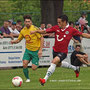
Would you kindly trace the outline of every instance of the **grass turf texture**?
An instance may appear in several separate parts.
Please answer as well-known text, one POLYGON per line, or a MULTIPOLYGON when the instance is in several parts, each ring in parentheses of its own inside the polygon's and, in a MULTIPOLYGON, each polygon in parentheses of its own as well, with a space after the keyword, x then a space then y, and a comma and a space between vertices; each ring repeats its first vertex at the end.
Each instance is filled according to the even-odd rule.
POLYGON ((90 67, 81 67, 80 74, 79 78, 76 78, 75 75, 74 71, 70 69, 60 68, 58 67, 53 74, 48 80, 47 83, 46 82, 44 86, 41 86, 39 82, 39 78, 43 78, 45 76, 47 69, 48 68, 39 68, 35 71, 31 70, 31 68, 29 68, 29 74, 31 81, 30 83, 26 83, 25 80, 26 80, 23 74, 23 72, 22 68, 17 69, 5 70, 0 70, 0 90, 41 90, 39 89, 44 90, 48 90, 48 89, 52 90, 50 89, 55 90, 76 90, 74 89, 79 90, 88 90, 86 89, 90 90, 90 67), (13 86, 11 80, 12 82, 12 78, 15 76, 19 76, 22 77, 23 81, 23 83, 21 87, 15 87, 13 86))

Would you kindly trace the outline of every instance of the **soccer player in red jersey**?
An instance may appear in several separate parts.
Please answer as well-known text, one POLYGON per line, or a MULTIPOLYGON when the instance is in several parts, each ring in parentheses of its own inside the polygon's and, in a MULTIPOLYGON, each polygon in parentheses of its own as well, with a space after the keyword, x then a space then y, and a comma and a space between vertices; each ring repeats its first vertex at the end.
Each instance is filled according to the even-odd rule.
MULTIPOLYGON (((61 16, 57 18, 57 21, 58 25, 56 25, 51 28, 44 30, 38 30, 31 32, 31 34, 36 33, 41 33, 41 34, 45 33, 43 34, 48 33, 53 33, 54 31, 55 35, 55 43, 53 47, 53 58, 54 58, 51 63, 50 67, 49 67, 45 76, 44 79, 40 78, 40 81, 41 85, 45 85, 44 84, 47 80, 52 74, 55 70, 56 66, 59 65, 69 68, 75 68, 74 66, 72 66, 68 63, 64 61, 62 61, 66 58, 68 51, 68 47, 69 43, 73 36, 80 36, 88 38, 90 38, 90 34, 80 32, 76 29, 72 27, 71 28, 68 24, 68 17, 65 15, 61 15, 61 16)), ((76 73, 76 77, 80 76, 79 75, 79 72, 77 70, 77 68, 76 68, 75 73, 76 73)))

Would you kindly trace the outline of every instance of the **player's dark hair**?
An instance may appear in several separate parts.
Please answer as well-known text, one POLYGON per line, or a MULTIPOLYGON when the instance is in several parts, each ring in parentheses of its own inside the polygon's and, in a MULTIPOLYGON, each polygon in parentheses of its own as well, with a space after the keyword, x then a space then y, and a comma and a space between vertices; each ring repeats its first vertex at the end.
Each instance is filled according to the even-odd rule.
POLYGON ((65 15, 60 15, 62 16, 57 17, 63 20, 61 21, 66 21, 67 24, 68 20, 68 17, 65 15))
POLYGON ((81 47, 80 45, 76 45, 76 49, 78 47, 82 48, 81 47))
POLYGON ((30 15, 27 15, 23 16, 25 22, 25 19, 30 19, 31 21, 31 16, 30 15))
POLYGON ((73 24, 75 23, 71 21, 70 20, 69 25, 73 24))

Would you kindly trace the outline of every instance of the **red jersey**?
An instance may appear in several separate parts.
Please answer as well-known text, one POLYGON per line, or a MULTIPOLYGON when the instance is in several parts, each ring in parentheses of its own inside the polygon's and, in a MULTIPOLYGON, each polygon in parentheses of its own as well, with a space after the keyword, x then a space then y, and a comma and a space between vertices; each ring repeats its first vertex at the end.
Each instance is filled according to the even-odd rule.
POLYGON ((82 35, 82 32, 79 32, 77 29, 70 27, 68 24, 65 29, 60 29, 58 25, 56 25, 51 28, 49 29, 46 29, 46 32, 50 33, 54 32, 55 34, 55 43, 53 47, 53 49, 55 52, 59 52, 66 53, 67 55, 68 51, 68 47, 69 43, 73 36, 78 36, 82 35))

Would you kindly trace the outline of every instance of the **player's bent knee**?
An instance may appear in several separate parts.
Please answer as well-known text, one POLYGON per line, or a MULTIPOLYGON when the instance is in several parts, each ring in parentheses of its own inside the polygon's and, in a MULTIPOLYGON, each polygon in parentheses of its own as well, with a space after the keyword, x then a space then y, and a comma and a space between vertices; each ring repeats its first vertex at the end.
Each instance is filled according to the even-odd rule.
POLYGON ((57 64, 61 61, 60 60, 59 57, 55 57, 52 62, 52 63, 57 64))
POLYGON ((23 68, 27 68, 27 64, 23 64, 23 68))
POLYGON ((57 61, 52 61, 53 64, 57 64, 57 61))
POLYGON ((32 67, 32 71, 33 69, 34 71, 38 68, 36 67, 32 67))
POLYGON ((32 70, 34 70, 34 72, 37 68, 37 66, 33 64, 32 66, 32 70))
POLYGON ((27 60, 23 60, 23 67, 26 68, 27 68, 28 64, 28 61, 27 60))

